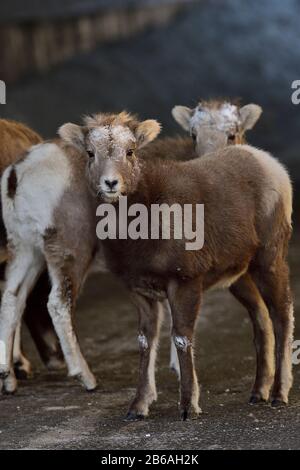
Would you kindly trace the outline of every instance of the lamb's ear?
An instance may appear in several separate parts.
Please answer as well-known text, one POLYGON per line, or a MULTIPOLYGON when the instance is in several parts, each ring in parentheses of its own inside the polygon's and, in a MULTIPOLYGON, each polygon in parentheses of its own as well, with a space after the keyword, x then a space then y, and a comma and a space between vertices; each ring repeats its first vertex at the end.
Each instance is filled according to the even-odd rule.
POLYGON ((135 131, 135 135, 137 142, 137 147, 140 148, 144 147, 146 145, 155 139, 160 132, 161 130, 161 125, 155 120, 153 120, 149 119, 151 120, 146 120, 140 123, 137 127, 135 131))
POLYGON ((253 128, 253 127, 261 115, 262 111, 262 109, 259 105, 253 104, 249 104, 244 106, 239 110, 241 119, 241 127, 243 131, 245 131, 253 128))
POLYGON ((66 123, 59 128, 58 131, 59 136, 66 142, 79 148, 82 149, 84 148, 85 132, 85 127, 81 126, 71 123, 66 123))
POLYGON ((179 106, 175 106, 172 110, 172 115, 173 117, 177 122, 184 130, 189 131, 190 127, 190 121, 193 114, 193 110, 187 107, 177 105, 179 106))

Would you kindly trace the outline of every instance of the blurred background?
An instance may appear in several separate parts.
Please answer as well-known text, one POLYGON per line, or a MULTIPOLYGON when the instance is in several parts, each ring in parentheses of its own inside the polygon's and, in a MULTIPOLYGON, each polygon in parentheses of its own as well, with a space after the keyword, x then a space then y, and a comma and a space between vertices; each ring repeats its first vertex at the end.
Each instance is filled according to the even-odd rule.
POLYGON ((291 103, 291 83, 300 77, 299 19, 300 0, 254 0, 250 2, 238 0, 68 0, 62 2, 58 0, 12 0, 0 3, 0 78, 7 82, 7 104, 0 106, 1 116, 24 121, 48 138, 54 135, 59 125, 66 121, 79 121, 82 114, 95 112, 127 109, 144 117, 158 118, 162 122, 165 133, 172 134, 181 132, 169 113, 174 104, 195 105, 200 98, 221 97, 240 97, 243 103, 256 102, 263 107, 264 113, 257 126, 248 137, 252 143, 271 151, 288 165, 295 184, 300 183, 299 158, 299 141, 300 107, 291 103))

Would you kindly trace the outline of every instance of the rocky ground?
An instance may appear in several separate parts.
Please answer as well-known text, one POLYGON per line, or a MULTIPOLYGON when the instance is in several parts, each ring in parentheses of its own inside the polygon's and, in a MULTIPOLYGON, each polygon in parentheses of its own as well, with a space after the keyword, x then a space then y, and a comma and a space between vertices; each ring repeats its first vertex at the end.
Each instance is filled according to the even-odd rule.
MULTIPOLYGON (((267 405, 248 405, 248 400, 254 376, 255 358, 251 327, 246 312, 227 291, 217 291, 207 295, 199 320, 197 331, 196 363, 201 387, 201 404, 203 412, 199 419, 181 423, 177 410, 178 386, 175 376, 168 369, 169 338, 167 321, 164 329, 159 352, 158 373, 158 400, 151 409, 150 418, 141 422, 125 422, 124 418, 129 402, 134 394, 138 364, 138 348, 136 334, 137 319, 126 292, 111 276, 97 276, 89 280, 80 299, 77 317, 77 324, 83 350, 99 381, 99 389, 93 393, 87 393, 64 373, 48 373, 38 360, 28 335, 25 345, 35 367, 34 379, 20 382, 17 394, 12 397, 0 397, 0 449, 215 449, 295 449, 300 447, 300 365, 294 367, 295 381, 289 406, 283 409, 274 409, 267 405)), ((291 252, 292 277, 295 300, 296 321, 299 316, 300 292, 300 245, 294 241, 291 252)), ((299 322, 296 322, 295 339, 300 338, 299 322)))

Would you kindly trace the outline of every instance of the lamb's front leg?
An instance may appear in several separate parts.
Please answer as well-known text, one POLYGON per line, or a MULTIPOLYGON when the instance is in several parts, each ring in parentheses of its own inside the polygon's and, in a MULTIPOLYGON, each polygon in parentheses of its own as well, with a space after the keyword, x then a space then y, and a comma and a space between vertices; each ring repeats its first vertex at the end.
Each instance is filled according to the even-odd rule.
POLYGON ((177 349, 180 367, 181 380, 180 387, 181 392, 180 401, 180 411, 182 419, 186 421, 191 405, 197 415, 201 412, 199 405, 199 388, 196 373, 194 366, 193 351, 193 344, 195 323, 200 308, 201 296, 201 279, 184 281, 174 281, 170 282, 168 290, 168 296, 171 307, 173 322, 173 337, 175 345, 177 349))
POLYGON ((157 301, 152 300, 135 293, 133 296, 133 300, 138 309, 139 317, 139 334, 138 338, 140 350, 140 356, 139 377, 137 389, 135 397, 131 404, 126 418, 130 420, 142 419, 148 415, 149 407, 153 401, 157 399, 155 379, 155 369, 156 355, 162 315, 162 305, 157 301))

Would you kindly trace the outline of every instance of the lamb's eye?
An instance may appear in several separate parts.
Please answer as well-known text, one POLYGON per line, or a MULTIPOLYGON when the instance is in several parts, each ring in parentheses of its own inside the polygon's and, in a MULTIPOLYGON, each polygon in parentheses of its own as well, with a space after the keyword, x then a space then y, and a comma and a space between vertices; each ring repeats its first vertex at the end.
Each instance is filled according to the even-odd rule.
POLYGON ((134 156, 133 155, 134 151, 132 150, 134 149, 129 149, 126 154, 127 156, 128 157, 134 156))
POLYGON ((236 138, 235 134, 229 134, 228 137, 228 141, 233 142, 234 142, 236 138))
POLYGON ((194 142, 196 142, 196 134, 193 132, 191 135, 194 142))
POLYGON ((94 159, 95 155, 94 152, 88 150, 87 153, 90 159, 94 159))

